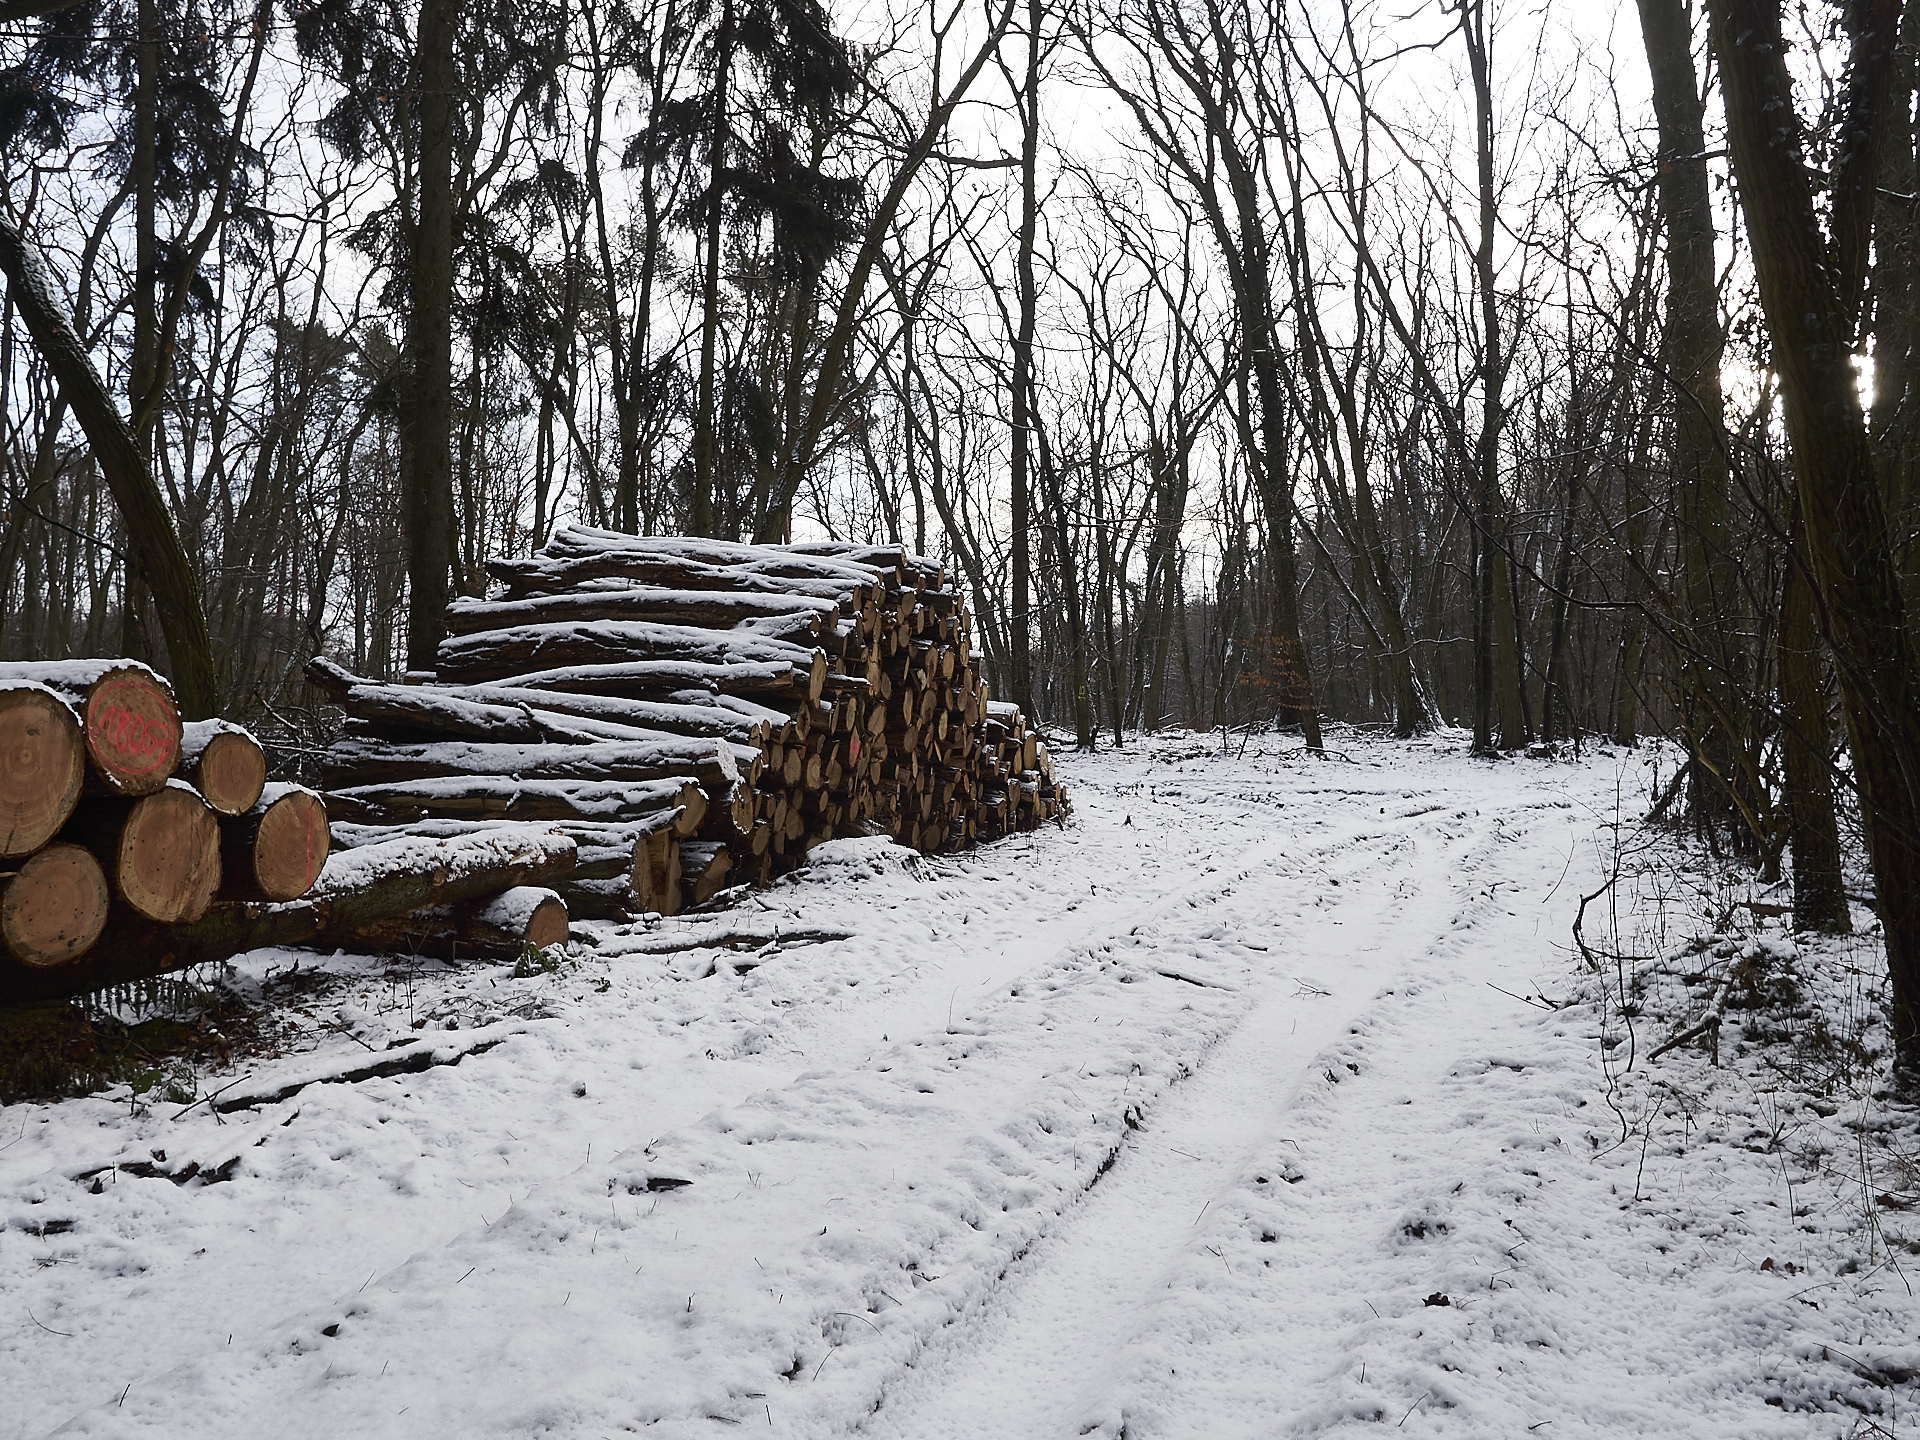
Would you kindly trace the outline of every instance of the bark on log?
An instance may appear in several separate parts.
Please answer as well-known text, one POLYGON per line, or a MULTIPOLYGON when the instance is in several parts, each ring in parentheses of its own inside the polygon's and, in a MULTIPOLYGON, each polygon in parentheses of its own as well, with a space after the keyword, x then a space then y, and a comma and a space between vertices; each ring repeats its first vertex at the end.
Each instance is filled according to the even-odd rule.
POLYGON ((248 812, 221 822, 222 899, 286 901, 305 895, 319 877, 331 845, 325 806, 319 794, 300 786, 277 783, 266 787, 248 812))
POLYGON ((679 814, 671 823, 685 834, 695 833, 708 804, 698 782, 688 777, 628 784, 557 781, 521 781, 510 778, 453 776, 387 786, 356 787, 328 792, 326 800, 342 819, 371 824, 400 824, 422 819, 517 821, 598 821, 639 820, 665 811, 679 814))
POLYGON ((514 676, 515 687, 647 700, 670 700, 687 691, 718 695, 818 702, 827 674, 824 652, 817 652, 810 670, 776 663, 707 664, 687 661, 643 661, 563 667, 514 676))
POLYGON ((328 752, 321 769, 329 790, 395 785, 461 776, 612 783, 691 778, 728 789, 741 778, 740 762, 758 765, 760 752, 725 741, 658 735, 645 743, 605 742, 588 745, 522 745, 459 741, 411 745, 342 741, 328 752))
POLYGON ((174 782, 158 792, 136 798, 84 798, 62 833, 62 838, 88 848, 100 862, 116 897, 143 919, 165 924, 189 923, 203 916, 222 882, 220 835, 217 817, 202 797, 184 783, 174 782))
POLYGON ((217 813, 228 816, 244 814, 259 798, 266 782, 267 764, 263 749, 249 731, 230 722, 218 719, 187 723, 182 730, 178 776, 197 789, 217 813))
POLYGON ((364 680, 327 661, 316 659, 307 666, 307 675, 354 719, 384 737, 417 740, 456 738, 515 743, 592 743, 609 740, 640 740, 659 733, 718 738, 755 746, 764 744, 770 719, 785 717, 763 707, 757 718, 712 705, 666 704, 507 686, 480 685, 459 687, 392 685, 364 680))
POLYGON ((252 949, 282 945, 328 948, 351 945, 356 931, 381 919, 438 904, 457 904, 494 895, 516 885, 554 885, 565 878, 575 863, 576 847, 564 837, 513 830, 440 841, 406 838, 333 855, 311 895, 286 904, 218 903, 192 924, 168 925, 145 921, 127 911, 115 911, 95 946, 80 958, 59 966, 31 968, 0 958, 0 1004, 70 996, 228 958, 252 949))
POLYGON ((38 969, 67 963, 95 944, 109 916, 110 898, 106 876, 93 854, 78 845, 56 842, 0 874, 0 943, 19 964, 38 969))
POLYGON ((569 916, 581 920, 622 921, 630 920, 654 908, 626 877, 619 878, 579 879, 568 882, 562 890, 569 916))
POLYGON ((31 683, 0 682, 0 857, 29 854, 45 845, 68 820, 79 798, 86 773, 85 749, 77 719, 65 701, 45 686, 31 683))
POLYGON ((543 548, 544 555, 559 559, 614 556, 658 559, 748 570, 794 580, 849 578, 864 581, 891 578, 890 572, 848 558, 804 553, 803 549, 681 536, 641 536, 575 524, 556 529, 543 548))
MULTIPOLYGON (((637 621, 724 631, 746 622, 785 621, 815 637, 841 620, 837 601, 802 595, 672 589, 658 586, 636 585, 618 588, 586 589, 520 600, 494 601, 461 598, 447 609, 447 628, 453 637, 523 625, 568 621, 637 621)), ((753 634, 779 633, 757 623, 753 634)))
POLYGON ((510 961, 519 959, 530 950, 542 951, 567 944, 570 908, 559 892, 546 886, 514 886, 497 895, 453 906, 436 906, 369 924, 354 932, 357 944, 382 952, 430 957, 451 962, 479 959, 510 961))
POLYGON ((68 701, 79 718, 91 771, 89 787, 108 794, 135 796, 158 792, 173 774, 180 756, 182 726, 169 683, 146 666, 124 660, 75 660, 56 662, 15 662, 0 664, 0 684, 28 681, 43 684, 68 701))
POLYGON ((567 593, 581 587, 622 581, 665 588, 709 592, 801 597, 825 601, 850 610, 865 606, 882 588, 868 577, 805 578, 766 573, 764 569, 711 565, 665 557, 594 554, 561 559, 489 560, 485 567, 489 575, 506 583, 510 597, 521 598, 567 593))
POLYGON ((653 660, 686 662, 723 668, 743 664, 773 664, 811 671, 817 661, 824 668, 824 651, 737 630, 716 632, 688 626, 612 620, 532 624, 453 637, 441 642, 436 659, 436 682, 442 686, 496 682, 532 672, 575 666, 653 660))

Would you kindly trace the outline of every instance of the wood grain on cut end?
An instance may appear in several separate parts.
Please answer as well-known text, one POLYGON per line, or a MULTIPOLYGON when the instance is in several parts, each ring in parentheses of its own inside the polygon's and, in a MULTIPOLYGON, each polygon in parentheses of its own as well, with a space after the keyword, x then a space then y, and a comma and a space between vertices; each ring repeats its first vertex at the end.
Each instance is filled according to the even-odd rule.
POLYGON ((127 906, 148 919, 171 924, 192 922, 202 917, 219 887, 221 876, 220 830, 214 812, 198 794, 184 786, 171 786, 133 802, 121 827, 111 880, 127 906))
POLYGON ((252 848, 251 866, 253 881, 264 898, 276 901, 293 900, 307 893, 316 881, 331 849, 326 807, 319 796, 308 790, 291 788, 273 798, 261 815, 252 848))
POLYGON ((567 904, 555 893, 539 901, 527 923, 524 939, 529 948, 540 949, 565 945, 568 939, 569 915, 567 904))
POLYGON ((259 800, 267 779, 267 760, 258 740, 241 728, 223 721, 208 721, 184 726, 180 774, 197 788, 217 813, 230 816, 243 814, 259 800))
POLYGON ((9 953, 23 964, 37 968, 58 966, 83 954, 97 941, 109 914, 109 891, 105 874, 95 857, 82 846, 62 843, 51 845, 26 860, 0 890, 0 939, 9 953))
POLYGON ((69 818, 79 797, 85 774, 85 755, 78 724, 70 708, 55 695, 37 686, 0 686, 0 856, 27 855, 45 845, 69 818))
POLYGON ((182 727, 174 701, 163 681, 142 665, 111 668, 88 687, 81 711, 89 759, 104 787, 115 794, 138 796, 160 792, 178 764, 182 727))

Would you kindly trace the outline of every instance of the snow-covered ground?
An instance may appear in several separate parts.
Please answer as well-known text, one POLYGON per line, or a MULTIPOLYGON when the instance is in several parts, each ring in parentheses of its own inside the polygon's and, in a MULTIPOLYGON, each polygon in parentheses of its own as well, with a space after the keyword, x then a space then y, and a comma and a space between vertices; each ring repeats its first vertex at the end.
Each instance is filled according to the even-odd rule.
POLYGON ((1900 1268, 1920 1167, 1904 1168, 1913 1124, 1873 1101, 1845 1047, 1871 1030, 1874 954, 1868 940, 1799 951, 1749 912, 1701 946, 1686 922, 1622 920, 1618 893, 1588 909, 1600 974, 1573 953, 1572 917, 1620 858, 1613 841, 1644 805, 1656 752, 1480 763, 1449 733, 1410 745, 1343 734, 1336 757, 1308 759, 1291 739, 1166 737, 1061 764, 1074 788, 1075 821, 957 858, 922 860, 877 841, 838 842, 803 874, 712 913, 594 932, 555 970, 413 968, 375 959, 249 956, 238 978, 285 1019, 279 1052, 192 1077, 199 1104, 117 1095, 0 1110, 0 1435, 726 1435, 933 1437, 1407 1435, 1784 1436, 1896 1434, 1919 1399, 1920 1313, 1900 1268), (1722 1066, 1686 1047, 1649 1063, 1647 1051, 1707 1005, 1726 966, 1746 962, 1753 1013, 1722 1031, 1722 1066))

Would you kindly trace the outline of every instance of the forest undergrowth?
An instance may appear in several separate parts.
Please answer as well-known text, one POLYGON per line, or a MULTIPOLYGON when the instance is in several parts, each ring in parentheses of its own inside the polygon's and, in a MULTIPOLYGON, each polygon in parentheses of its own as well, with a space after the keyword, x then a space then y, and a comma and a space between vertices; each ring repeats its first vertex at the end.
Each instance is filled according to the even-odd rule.
MULTIPOLYGON (((1753 869, 1721 858, 1678 825, 1636 825, 1617 815, 1602 827, 1613 859, 1608 883, 1587 898, 1574 937, 1581 964, 1570 996, 1541 1001, 1597 1015, 1605 1108, 1586 1136, 1595 1160, 1616 1170, 1619 1205, 1670 1227, 1676 1240, 1732 1247, 1739 1262, 1781 1278, 1798 1304, 1829 1313, 1817 1330, 1830 1336, 1834 1319, 1860 1342, 1849 1352, 1823 1339, 1777 1360, 1768 1376, 1770 1406, 1856 1411, 1849 1434, 1896 1434, 1919 1413, 1920 1348, 1886 1344, 1920 1283, 1920 1098, 1893 1081, 1885 950, 1878 920, 1856 894, 1850 935, 1793 931, 1788 884, 1766 884, 1753 869), (1751 1214, 1756 1205, 1784 1213, 1764 1222, 1751 1214)), ((1855 854, 1850 879, 1865 869, 1855 854)))

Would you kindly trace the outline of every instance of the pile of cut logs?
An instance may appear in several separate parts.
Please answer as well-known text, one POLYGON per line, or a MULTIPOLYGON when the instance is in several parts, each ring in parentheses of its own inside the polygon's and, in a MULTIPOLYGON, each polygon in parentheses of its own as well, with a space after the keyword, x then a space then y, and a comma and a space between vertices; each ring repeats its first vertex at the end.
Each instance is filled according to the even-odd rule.
POLYGON ((0 665, 0 1004, 46 1000, 106 989, 268 946, 459 948, 460 954, 510 955, 566 941, 566 906, 549 886, 575 870, 576 844, 566 836, 508 830, 448 838, 401 836, 351 852, 333 853, 323 799, 304 787, 267 782, 266 756, 248 731, 220 719, 182 725, 168 683, 143 665, 117 659, 0 665))
POLYGON ((754 546, 565 527, 533 559, 492 561, 496 597, 455 601, 434 672, 399 685, 368 682, 321 658, 307 676, 346 710, 345 732, 322 762, 326 794, 268 781, 263 750, 243 728, 218 720, 182 726, 165 680, 126 660, 0 665, 0 1003, 75 995, 275 945, 336 946, 461 957, 516 955, 565 941, 570 919, 675 913, 737 883, 762 883, 799 865, 809 847, 840 836, 885 834, 932 853, 1031 828, 1068 807, 1044 746, 1014 706, 991 702, 971 656, 967 607, 938 564, 893 548, 844 545, 754 546))
POLYGON ((0 665, 0 1000, 111 983, 118 953, 150 948, 159 934, 203 921, 218 903, 293 901, 311 889, 329 853, 327 818, 319 795, 297 786, 268 783, 264 752, 248 731, 221 720, 182 725, 167 682, 144 665, 117 659, 0 665))
POLYGON ((566 835, 579 847, 576 871, 559 887, 576 918, 676 912, 736 883, 763 883, 799 864, 810 846, 839 836, 884 834, 927 852, 948 850, 1035 826, 1068 806, 1043 743, 1013 705, 992 703, 971 652, 968 608, 940 565, 895 547, 819 544, 776 546, 648 537, 575 526, 561 528, 533 558, 490 561, 495 594, 453 603, 434 672, 398 685, 365 681, 322 659, 307 674, 347 711, 346 732, 325 758, 322 780, 342 847, 376 843, 397 831, 445 839, 521 820, 566 835))

